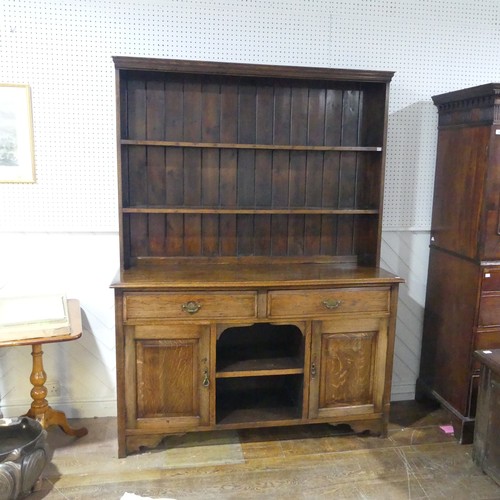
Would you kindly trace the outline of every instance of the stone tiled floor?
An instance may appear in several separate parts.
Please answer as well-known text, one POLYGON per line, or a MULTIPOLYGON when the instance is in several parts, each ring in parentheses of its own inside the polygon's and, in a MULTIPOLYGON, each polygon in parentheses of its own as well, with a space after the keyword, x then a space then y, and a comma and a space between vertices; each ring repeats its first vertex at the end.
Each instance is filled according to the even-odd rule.
POLYGON ((412 402, 392 404, 389 436, 385 439, 375 437, 354 435, 348 427, 323 425, 198 433, 167 437, 160 447, 121 459, 117 459, 116 418, 85 419, 71 422, 74 426, 86 425, 90 434, 80 439, 69 438, 57 428, 48 429, 48 441, 53 456, 42 475, 41 489, 31 495, 28 499, 120 499, 126 492, 145 497, 183 499, 336 499, 394 500, 439 499, 467 500, 500 499, 500 487, 478 469, 471 460, 472 445, 458 445, 453 437, 442 430, 441 425, 449 424, 447 416, 441 409, 412 402))

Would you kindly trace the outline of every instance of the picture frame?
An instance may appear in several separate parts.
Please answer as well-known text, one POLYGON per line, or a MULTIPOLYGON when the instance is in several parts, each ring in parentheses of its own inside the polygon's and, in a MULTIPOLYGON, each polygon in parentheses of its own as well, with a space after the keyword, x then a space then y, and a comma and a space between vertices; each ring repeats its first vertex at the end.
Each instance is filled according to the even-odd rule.
POLYGON ((0 183, 35 183, 34 149, 32 116, 31 95, 30 86, 25 84, 8 84, 0 83, 0 183))

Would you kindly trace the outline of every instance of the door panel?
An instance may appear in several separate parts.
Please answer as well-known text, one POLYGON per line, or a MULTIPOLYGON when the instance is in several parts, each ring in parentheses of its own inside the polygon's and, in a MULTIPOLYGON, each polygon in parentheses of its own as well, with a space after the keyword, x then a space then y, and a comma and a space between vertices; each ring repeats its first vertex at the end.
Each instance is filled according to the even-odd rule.
POLYGON ((371 414, 382 410, 382 399, 384 387, 384 370, 386 357, 387 323, 385 319, 368 319, 366 320, 351 320, 332 322, 314 322, 311 357, 310 405, 309 418, 335 417, 342 414, 346 415, 371 414))
POLYGON ((179 425, 196 426, 209 424, 209 412, 210 390, 209 377, 210 371, 209 358, 210 328, 205 325, 167 325, 169 326, 135 327, 135 361, 133 367, 136 371, 137 387, 135 408, 138 428, 155 426, 166 427, 179 425))
POLYGON ((328 407, 342 405, 352 406, 372 401, 373 363, 373 353, 375 349, 375 343, 377 332, 371 332, 323 334, 322 338, 320 386, 320 394, 319 403, 320 407, 328 407))

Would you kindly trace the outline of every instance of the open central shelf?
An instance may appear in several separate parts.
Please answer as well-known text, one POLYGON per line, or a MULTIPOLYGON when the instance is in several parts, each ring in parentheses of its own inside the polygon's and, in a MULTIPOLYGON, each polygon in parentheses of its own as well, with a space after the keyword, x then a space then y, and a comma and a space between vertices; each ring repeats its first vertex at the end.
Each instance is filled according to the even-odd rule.
POLYGON ((224 330, 217 341, 216 383, 217 423, 251 421, 258 414, 260 419, 267 420, 297 418, 300 414, 299 410, 302 397, 304 366, 304 336, 300 329, 293 325, 276 325, 268 323, 258 323, 245 327, 231 327, 224 330))
POLYGON ((301 417, 303 382, 303 376, 298 375, 282 376, 220 379, 217 380, 216 397, 217 404, 216 411, 216 421, 218 425, 241 424, 258 421, 276 421, 297 419, 301 417))
POLYGON ((230 327, 223 331, 217 341, 217 364, 216 368, 217 376, 228 377, 230 373, 242 373, 234 376, 252 376, 263 371, 270 373, 283 374, 281 372, 290 370, 294 373, 303 373, 303 361, 304 341, 303 334, 297 326, 291 325, 275 325, 268 323, 257 323, 250 326, 236 327, 230 327))
POLYGON ((304 373, 303 364, 303 360, 297 357, 274 357, 265 359, 250 359, 234 361, 223 368, 217 371, 216 378, 223 378, 243 377, 251 375, 256 376, 278 375, 299 374, 304 373))

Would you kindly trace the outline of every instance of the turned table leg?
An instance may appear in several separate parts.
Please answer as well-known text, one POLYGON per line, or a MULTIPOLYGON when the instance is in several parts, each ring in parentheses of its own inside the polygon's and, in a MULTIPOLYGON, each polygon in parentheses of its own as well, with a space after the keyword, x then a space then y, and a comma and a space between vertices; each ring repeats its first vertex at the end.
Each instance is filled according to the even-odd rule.
POLYGON ((57 425, 67 434, 72 436, 81 437, 88 433, 87 428, 73 429, 68 423, 65 414, 60 411, 54 410, 50 407, 46 398, 47 394, 47 389, 44 384, 47 378, 43 366, 43 353, 41 344, 32 344, 32 350, 33 364, 30 379, 33 386, 30 393, 33 400, 30 409, 26 415, 40 422, 43 428, 46 429, 52 425, 57 425))

